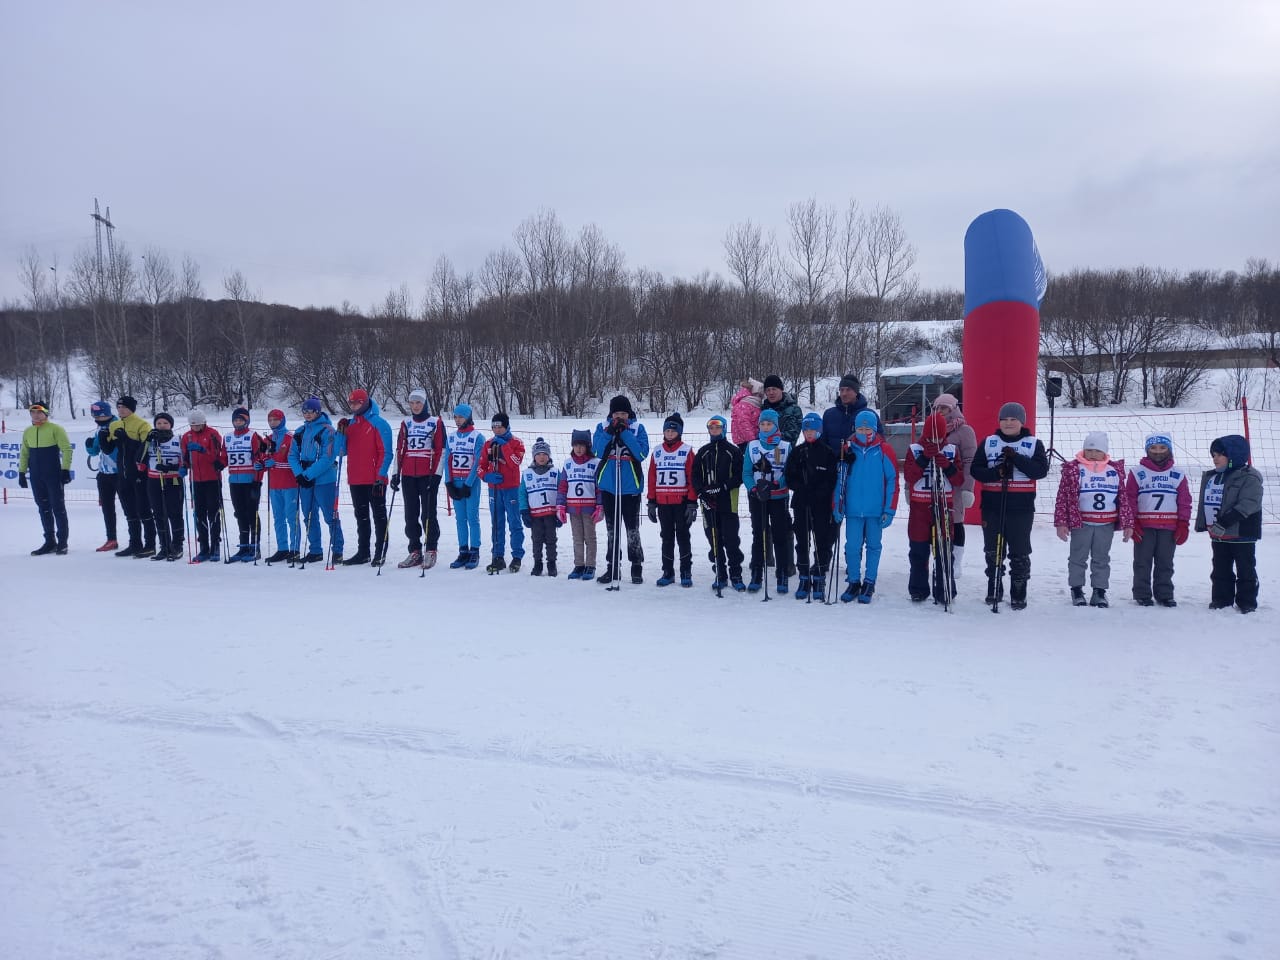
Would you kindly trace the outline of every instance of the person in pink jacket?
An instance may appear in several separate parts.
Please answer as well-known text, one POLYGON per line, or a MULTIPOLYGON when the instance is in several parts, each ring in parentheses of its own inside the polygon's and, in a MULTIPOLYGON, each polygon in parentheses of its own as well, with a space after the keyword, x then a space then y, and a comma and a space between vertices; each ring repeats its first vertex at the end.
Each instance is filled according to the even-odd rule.
POLYGON ((764 401, 764 387, 761 381, 746 377, 740 384, 739 388, 731 399, 731 438, 733 443, 741 447, 757 438, 759 418, 764 401))
POLYGON ((1176 466, 1172 454, 1172 439, 1168 434, 1155 433, 1145 439, 1145 455, 1129 474, 1125 490, 1134 519, 1133 599, 1141 606, 1175 607, 1173 578, 1175 549, 1188 541, 1192 503, 1187 473, 1176 466))
POLYGON ((1108 435, 1101 430, 1087 433, 1083 447, 1073 460, 1064 463, 1054 513, 1054 522, 1059 539, 1070 542, 1068 580, 1073 605, 1104 608, 1109 605, 1106 593, 1109 586, 1111 546, 1116 528, 1123 530, 1123 542, 1130 542, 1133 526, 1132 504, 1124 494, 1126 474, 1124 461, 1108 459, 1108 435), (1086 602, 1083 591, 1087 567, 1090 573, 1092 595, 1086 602))

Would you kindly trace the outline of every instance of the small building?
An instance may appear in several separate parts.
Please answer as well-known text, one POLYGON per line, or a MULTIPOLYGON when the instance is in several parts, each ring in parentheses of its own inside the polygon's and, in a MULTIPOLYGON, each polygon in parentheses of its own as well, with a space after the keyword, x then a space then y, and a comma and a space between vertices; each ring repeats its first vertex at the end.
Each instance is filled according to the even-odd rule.
POLYGON ((944 393, 951 393, 963 404, 962 363, 935 363, 907 367, 890 368, 883 371, 877 386, 877 398, 879 411, 884 422, 909 421, 914 417, 919 422, 926 415, 935 398, 944 393))

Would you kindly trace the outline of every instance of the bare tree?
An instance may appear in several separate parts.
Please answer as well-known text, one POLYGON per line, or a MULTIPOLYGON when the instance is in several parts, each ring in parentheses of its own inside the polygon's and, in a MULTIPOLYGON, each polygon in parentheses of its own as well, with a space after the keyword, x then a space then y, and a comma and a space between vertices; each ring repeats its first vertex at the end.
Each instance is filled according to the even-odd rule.
POLYGON ((727 267, 741 288, 743 310, 728 338, 731 350, 748 373, 760 374, 773 368, 777 354, 777 319, 776 288, 778 259, 774 237, 764 234, 760 226, 748 220, 730 227, 724 240, 727 267))
POLYGON ((793 203, 788 210, 788 236, 786 273, 791 292, 791 301, 797 309, 791 313, 792 320, 803 327, 801 335, 791 337, 789 342, 798 349, 790 366, 794 378, 808 377, 810 404, 816 403, 816 379, 818 368, 828 352, 819 331, 826 331, 832 292, 831 282, 837 267, 837 244, 836 211, 832 205, 819 206, 815 198, 793 203))
POLYGON ((30 319, 27 325, 25 349, 18 359, 17 382, 26 395, 25 404, 40 400, 53 404, 53 392, 55 381, 47 337, 51 334, 49 312, 51 297, 46 269, 35 247, 28 247, 19 259, 19 276, 29 309, 30 319))
POLYGON ((150 314, 150 363, 145 377, 151 388, 151 409, 162 409, 168 407, 168 395, 163 391, 161 373, 164 366, 161 361, 162 345, 162 308, 173 301, 175 288, 174 270, 167 255, 152 247, 142 257, 141 289, 150 314))
POLYGON ((867 220, 864 242, 864 253, 860 261, 859 284, 863 292, 872 302, 874 376, 877 390, 886 355, 886 336, 897 317, 894 311, 895 301, 909 300, 916 292, 918 280, 914 272, 917 255, 916 248, 909 242, 899 214, 884 206, 873 211, 867 220))

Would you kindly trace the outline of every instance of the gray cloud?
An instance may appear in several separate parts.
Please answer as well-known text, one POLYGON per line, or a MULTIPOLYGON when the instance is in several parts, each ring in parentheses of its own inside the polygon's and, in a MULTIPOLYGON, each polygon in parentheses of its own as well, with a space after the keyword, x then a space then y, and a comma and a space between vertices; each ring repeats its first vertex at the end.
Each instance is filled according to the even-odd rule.
POLYGON ((211 293, 228 270, 240 267, 267 299, 296 303, 372 302, 405 280, 418 295, 437 255, 448 254, 460 269, 474 268, 536 209, 553 207, 571 229, 592 221, 625 250, 630 264, 682 275, 723 269, 721 239, 730 223, 749 218, 780 230, 788 203, 813 195, 841 206, 851 197, 896 208, 920 251, 920 276, 927 285, 961 285, 963 229, 983 209, 1011 206, 1029 219, 1051 269, 1142 263, 1239 269, 1248 255, 1280 257, 1278 16, 1263 4, 1085 3, 1050 6, 1020 3, 863 5, 844 3, 453 4, 437 3, 106 4, 82 2, 10 5, 3 16, 12 47, 0 65, 0 96, 9 147, 0 154, 0 299, 17 297, 16 259, 27 243, 67 264, 77 245, 93 237, 88 212, 94 195, 111 204, 122 240, 197 257, 211 293))

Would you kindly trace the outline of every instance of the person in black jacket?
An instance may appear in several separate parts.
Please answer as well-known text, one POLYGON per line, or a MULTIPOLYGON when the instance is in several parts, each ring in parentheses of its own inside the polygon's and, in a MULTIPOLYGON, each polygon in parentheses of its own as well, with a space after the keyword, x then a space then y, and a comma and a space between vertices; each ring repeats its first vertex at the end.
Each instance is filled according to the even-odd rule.
POLYGON ((722 590, 728 581, 737 592, 745 591, 746 587, 742 579, 743 554, 740 544, 739 519, 737 511, 738 492, 742 482, 742 453, 727 437, 728 423, 725 417, 717 415, 708 420, 709 441, 696 452, 693 468, 693 482, 700 501, 705 532, 711 549, 711 558, 716 572, 712 589, 722 590))
POLYGON ((1010 606, 1016 610, 1026 608, 1027 583, 1030 577, 1031 531, 1034 518, 1036 482, 1048 475, 1049 465, 1044 445, 1025 427, 1026 411, 1021 403, 1007 402, 999 410, 999 430, 988 437, 979 447, 970 466, 971 474, 982 489, 981 512, 989 588, 986 603, 995 605, 1003 597, 1003 559, 1008 556, 1010 573, 1010 606), (997 556, 998 541, 1003 538, 1003 547, 997 556))
POLYGON ((814 411, 803 417, 802 431, 805 442, 793 448, 785 468, 786 484, 793 492, 791 505, 794 517, 793 523, 799 580, 795 596, 799 600, 811 599, 821 601, 825 599, 825 575, 830 566, 836 531, 832 515, 833 495, 837 479, 839 460, 836 452, 822 440, 823 418, 814 411), (811 560, 810 545, 814 548, 811 560))

